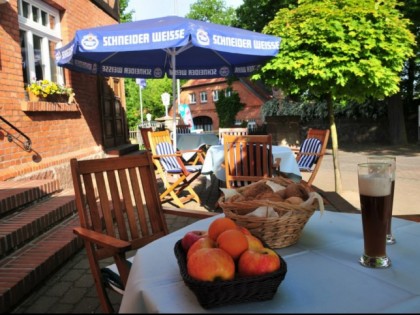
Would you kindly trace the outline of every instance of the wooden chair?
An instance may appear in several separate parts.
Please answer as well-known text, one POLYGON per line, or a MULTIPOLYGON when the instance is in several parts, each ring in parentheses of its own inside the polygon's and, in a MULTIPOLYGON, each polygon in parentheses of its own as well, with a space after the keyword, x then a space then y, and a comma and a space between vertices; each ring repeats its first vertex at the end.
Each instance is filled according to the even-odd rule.
POLYGON ((148 132, 153 132, 153 128, 151 127, 139 127, 139 128, 143 142, 144 146, 145 146, 146 150, 150 151, 151 149, 149 140, 148 136, 148 132))
POLYGON ((317 129, 309 128, 306 139, 302 143, 298 152, 297 153, 296 158, 299 168, 301 172, 310 172, 311 174, 307 181, 303 181, 309 186, 311 186, 314 180, 321 165, 323 158, 325 154, 328 141, 330 133, 329 129, 321 130, 323 129, 317 129))
POLYGON ((114 312, 107 290, 114 287, 121 294, 126 286, 131 264, 126 255, 128 251, 137 249, 167 234, 168 230, 165 219, 164 213, 201 218, 212 216, 217 213, 196 210, 178 209, 164 209, 161 204, 150 151, 136 155, 87 160, 70 159, 71 170, 75 193, 76 205, 80 221, 80 227, 73 228, 74 233, 83 238, 91 271, 103 311, 107 313, 114 312), (109 266, 109 258, 113 258, 114 264, 109 266))
MULTIPOLYGON (((162 131, 150 132, 148 134, 153 156, 153 161, 156 167, 159 176, 162 180, 166 190, 160 194, 160 199, 162 203, 167 202, 174 202, 178 207, 183 208, 185 203, 191 200, 195 200, 199 204, 201 199, 199 197, 191 186, 191 183, 201 174, 201 170, 203 159, 201 159, 201 164, 187 165, 181 160, 182 152, 189 152, 192 150, 184 151, 174 151, 169 132, 169 130, 162 131)), ((193 150, 199 152, 200 150, 193 150)))
POLYGON ((273 163, 272 146, 272 135, 250 135, 246 136, 224 135, 224 155, 225 159, 224 164, 226 175, 226 188, 234 188, 243 186, 262 179, 272 177, 275 171, 279 169, 280 163, 280 159, 276 159, 276 163, 273 163))
POLYGON ((225 135, 229 135, 244 136, 248 135, 248 128, 244 127, 245 128, 219 128, 219 142, 220 144, 224 144, 224 143, 223 139, 225 135))

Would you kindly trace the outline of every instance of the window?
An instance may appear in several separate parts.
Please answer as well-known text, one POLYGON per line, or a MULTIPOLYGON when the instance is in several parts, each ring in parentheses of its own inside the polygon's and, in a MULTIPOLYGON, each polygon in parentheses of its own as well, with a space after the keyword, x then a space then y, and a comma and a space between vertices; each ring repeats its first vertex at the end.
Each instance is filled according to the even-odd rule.
POLYGON ((61 35, 59 11, 42 1, 36 0, 18 0, 18 14, 22 60, 22 68, 25 86, 33 81, 45 79, 59 83, 64 84, 62 68, 55 65, 54 54, 54 50, 57 44, 61 42, 61 35))
POLYGON ((207 103, 207 92, 200 92, 200 102, 203 103, 207 103))
POLYGON ((231 88, 227 88, 225 91, 225 95, 226 97, 230 97, 232 94, 232 89, 231 88))
POLYGON ((189 103, 192 104, 196 104, 196 97, 195 93, 190 93, 189 96, 189 103))
POLYGON ((219 90, 214 90, 212 93, 212 97, 214 102, 217 102, 219 98, 219 90))

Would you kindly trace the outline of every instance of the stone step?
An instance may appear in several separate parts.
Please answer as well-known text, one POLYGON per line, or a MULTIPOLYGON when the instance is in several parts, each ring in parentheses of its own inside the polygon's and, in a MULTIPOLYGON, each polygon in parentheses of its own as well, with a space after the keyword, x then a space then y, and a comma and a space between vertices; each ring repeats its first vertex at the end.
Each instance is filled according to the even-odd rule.
POLYGON ((14 252, 0 260, 0 313, 7 313, 20 303, 25 298, 39 285, 43 283, 46 279, 56 271, 71 257, 83 247, 83 242, 72 232, 73 228, 80 225, 78 215, 74 214, 38 237, 14 252))
POLYGON ((60 185, 58 179, 43 179, 41 180, 33 180, 11 181, 4 181, 0 182, 0 218, 9 213, 13 210, 14 211, 18 210, 22 207, 54 193, 60 189, 60 185))
POLYGON ((13 250, 22 246, 72 214, 76 212, 75 198, 73 189, 67 189, 55 194, 50 197, 32 205, 24 208, 21 211, 15 212, 3 218, 0 223, 0 257, 4 256, 13 250))

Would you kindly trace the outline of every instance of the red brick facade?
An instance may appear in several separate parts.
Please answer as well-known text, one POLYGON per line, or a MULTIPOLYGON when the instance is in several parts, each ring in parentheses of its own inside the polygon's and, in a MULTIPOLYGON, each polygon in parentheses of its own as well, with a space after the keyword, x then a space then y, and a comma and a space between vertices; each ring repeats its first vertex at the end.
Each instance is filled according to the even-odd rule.
MULTIPOLYGON (((0 115, 28 136, 32 142, 32 151, 26 152, 22 147, 23 138, 0 119, 0 180, 6 180, 68 162, 71 157, 81 157, 100 152, 103 147, 100 107, 98 92, 98 78, 64 70, 66 85, 71 86, 76 94, 76 104, 70 105, 63 103, 27 103, 24 88, 24 82, 21 65, 22 63, 19 32, 17 0, 10 0, 5 4, 0 4, 0 82, 0 115), (20 138, 10 143, 7 138, 8 133, 20 138)), ((68 43, 73 37, 77 29, 117 23, 117 21, 89 0, 49 0, 44 2, 59 10, 61 17, 61 33, 63 45, 68 43)), ((125 101, 122 94, 122 102, 124 107, 125 101)))
MULTIPOLYGON (((214 90, 225 90, 228 86, 226 79, 222 78, 208 80, 198 79, 190 80, 182 86, 180 102, 183 104, 188 104, 190 108, 193 118, 201 116, 205 116, 211 118, 213 125, 213 129, 216 130, 219 128, 219 119, 216 110, 212 94, 214 90), (189 93, 195 93, 196 99, 196 104, 190 104, 189 99, 189 93), (201 92, 207 92, 207 102, 201 102, 200 97, 201 92)), ((232 89, 240 95, 241 102, 245 104, 245 108, 238 113, 236 117, 237 120, 248 121, 246 120, 254 119, 257 125, 262 125, 261 108, 264 103, 269 100, 270 96, 268 93, 260 88, 254 83, 248 79, 241 79, 232 83, 232 89)))

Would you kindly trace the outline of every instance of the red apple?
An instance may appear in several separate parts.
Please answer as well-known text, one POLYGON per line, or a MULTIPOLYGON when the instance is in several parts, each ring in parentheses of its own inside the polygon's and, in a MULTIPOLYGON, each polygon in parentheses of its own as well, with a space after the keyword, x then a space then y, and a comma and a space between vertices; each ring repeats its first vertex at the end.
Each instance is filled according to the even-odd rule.
POLYGON ((261 249, 255 249, 253 250, 249 249, 242 254, 239 259, 238 264, 238 274, 241 276, 258 276, 273 272, 280 268, 280 258, 274 250, 265 247, 261 249))
POLYGON ((250 234, 251 235, 245 235, 247 239, 248 243, 248 249, 261 250, 264 246, 260 239, 250 234))
POLYGON ((185 234, 181 241, 181 244, 186 253, 191 246, 194 243, 199 239, 207 235, 207 231, 203 231, 198 230, 194 231, 190 231, 185 234))
POLYGON ((235 273, 235 264, 233 259, 228 253, 223 250, 219 248, 203 248, 196 251, 192 254, 188 260, 187 265, 187 270, 189 275, 193 278, 197 280, 205 281, 226 280, 233 280, 235 273))
POLYGON ((192 244, 187 253, 187 261, 193 253, 198 250, 204 248, 212 248, 216 247, 216 242, 208 236, 203 236, 205 237, 200 238, 195 242, 192 244))

